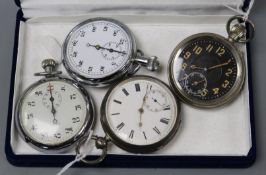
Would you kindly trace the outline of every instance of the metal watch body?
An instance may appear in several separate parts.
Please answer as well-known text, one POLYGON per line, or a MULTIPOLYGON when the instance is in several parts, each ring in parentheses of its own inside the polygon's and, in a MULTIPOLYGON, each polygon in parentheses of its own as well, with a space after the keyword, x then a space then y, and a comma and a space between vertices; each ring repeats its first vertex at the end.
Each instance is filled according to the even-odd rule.
POLYGON ((141 51, 137 51, 135 39, 128 27, 115 19, 97 17, 99 18, 95 18, 89 19, 79 24, 71 30, 71 31, 67 36, 63 45, 63 63, 67 71, 74 80, 93 86, 106 86, 128 75, 134 74, 139 69, 142 64, 152 71, 157 70, 159 65, 157 58, 153 57, 149 58, 143 56, 141 51))
MULTIPOLYGON (((70 79, 59 77, 61 76, 55 76, 47 72, 46 77, 33 84, 25 90, 17 102, 15 110, 15 124, 20 135, 30 146, 39 151, 51 153, 57 153, 65 151, 77 145, 75 144, 88 136, 88 131, 94 127, 95 119, 94 105, 90 96, 86 90, 76 82, 70 79)), ((38 75, 42 75, 45 73, 38 73, 38 75)))
POLYGON ((175 92, 182 101, 190 105, 198 107, 207 108, 217 107, 225 104, 233 100, 238 95, 242 88, 244 83, 246 71, 245 60, 244 62, 243 56, 233 42, 232 42, 220 35, 212 33, 200 33, 191 36, 185 39, 179 44, 175 48, 171 55, 168 66, 168 74, 171 87, 173 88, 175 92))
POLYGON ((134 153, 149 153, 158 150, 167 144, 175 135, 181 123, 179 101, 168 86, 158 79, 148 76, 133 76, 116 84, 108 91, 103 100, 101 107, 101 124, 106 134, 106 138, 122 149, 134 153))

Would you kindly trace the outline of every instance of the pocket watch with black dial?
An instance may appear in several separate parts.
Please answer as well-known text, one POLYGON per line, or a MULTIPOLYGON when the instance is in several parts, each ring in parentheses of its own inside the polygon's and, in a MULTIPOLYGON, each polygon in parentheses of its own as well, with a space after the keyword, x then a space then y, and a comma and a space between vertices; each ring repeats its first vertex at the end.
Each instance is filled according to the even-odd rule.
POLYGON ((169 63, 169 77, 170 83, 177 95, 185 102, 194 106, 207 108, 220 106, 234 99, 240 91, 244 83, 246 71, 245 66, 245 62, 243 57, 236 45, 237 42, 242 43, 248 42, 254 35, 254 26, 252 22, 248 20, 245 22, 252 28, 248 39, 246 35, 247 32, 245 26, 241 23, 235 24, 231 28, 231 23, 235 20, 246 20, 241 16, 235 16, 228 21, 227 28, 229 36, 228 38, 212 33, 201 33, 190 36, 177 45, 172 54, 169 63))

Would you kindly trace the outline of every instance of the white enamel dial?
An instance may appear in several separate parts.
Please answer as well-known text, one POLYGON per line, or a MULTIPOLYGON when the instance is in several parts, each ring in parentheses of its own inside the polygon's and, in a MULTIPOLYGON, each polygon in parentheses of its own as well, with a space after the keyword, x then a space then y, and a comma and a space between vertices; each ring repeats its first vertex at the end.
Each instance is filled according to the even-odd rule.
POLYGON ((103 78, 113 74, 122 68, 123 68, 126 63, 131 55, 132 51, 132 40, 128 31, 127 31, 119 24, 117 22, 105 19, 97 19, 83 22, 73 29, 69 35, 66 41, 66 52, 65 58, 70 70, 77 74, 82 76, 86 78, 91 78, 95 79, 99 78, 103 78))
POLYGON ((73 138, 80 132, 86 121, 87 111, 87 104, 82 94, 76 87, 71 84, 64 81, 48 81, 40 84, 36 86, 27 92, 23 98, 21 102, 21 106, 19 110, 19 122, 24 133, 29 137, 36 142, 46 145, 57 145, 65 142, 73 138))
POLYGON ((135 77, 124 81, 116 86, 110 93, 105 106, 107 124, 114 135, 127 144, 142 146, 155 144, 166 138, 168 136, 172 134, 174 130, 178 128, 176 124, 179 119, 178 115, 179 111, 175 97, 166 85, 157 81, 153 78, 148 78, 145 76, 137 76, 135 77))

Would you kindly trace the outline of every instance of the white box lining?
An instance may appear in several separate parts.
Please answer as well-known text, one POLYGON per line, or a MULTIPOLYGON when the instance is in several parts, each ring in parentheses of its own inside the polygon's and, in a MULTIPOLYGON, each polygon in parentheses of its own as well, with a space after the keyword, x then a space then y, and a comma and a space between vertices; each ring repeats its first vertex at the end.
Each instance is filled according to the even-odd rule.
MULTIPOLYGON (((228 105, 219 108, 207 110, 193 108, 182 103, 182 126, 178 133, 171 142, 162 149, 150 155, 151 156, 165 155, 186 156, 246 156, 252 145, 251 136, 249 102, 249 92, 246 78, 246 84, 237 99, 228 105)), ((170 17, 164 16, 148 16, 136 15, 132 16, 122 15, 116 16, 109 16, 124 22, 132 31, 136 39, 138 47, 148 55, 155 55, 159 56, 163 68, 162 72, 154 74, 142 69, 136 74, 148 74, 159 78, 168 84, 167 73, 166 68, 170 54, 178 43, 185 38, 193 34, 201 32, 212 32, 226 36, 225 24, 229 16, 203 16, 199 17, 195 16, 191 17, 187 16, 174 16, 170 17)), ((20 34, 18 52, 13 104, 13 109, 18 97, 29 85, 38 80, 41 77, 34 77, 33 74, 42 70, 41 65, 41 61, 46 58, 52 56, 59 60, 60 51, 54 53, 48 52, 52 50, 56 52, 52 47, 59 47, 52 43, 48 45, 46 39, 55 38, 61 45, 69 31, 77 24, 85 19, 93 17, 94 16, 80 16, 82 17, 38 18, 21 23, 19 34, 20 34)), ((28 145, 19 137, 14 125, 14 114, 12 118, 11 137, 11 146, 14 153, 18 155, 33 155, 44 154, 35 150, 28 145)), ((100 102, 105 94, 107 89, 98 89, 90 87, 86 87, 89 92, 93 97, 95 102, 97 111, 99 112, 100 102)), ((113 145, 110 147, 109 154, 114 154, 131 155, 131 153, 126 152, 113 145)), ((103 135, 103 130, 101 129, 98 112, 98 120, 95 130, 95 134, 103 135)), ((101 151, 93 149, 91 155, 98 155, 101 151)), ((241 48, 244 54, 245 60, 247 59, 245 47, 243 45, 241 48)), ((66 76, 67 74, 62 65, 58 67, 66 76)), ((74 154, 73 149, 63 154, 74 154)))

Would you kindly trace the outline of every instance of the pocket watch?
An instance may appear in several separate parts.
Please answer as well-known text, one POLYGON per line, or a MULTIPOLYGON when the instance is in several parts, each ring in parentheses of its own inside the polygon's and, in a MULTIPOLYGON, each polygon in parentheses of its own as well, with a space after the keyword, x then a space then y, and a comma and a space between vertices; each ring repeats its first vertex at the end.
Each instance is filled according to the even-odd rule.
POLYGON ((136 42, 131 32, 127 26, 116 20, 108 18, 98 18, 89 19, 79 24, 73 28, 66 38, 63 45, 63 63, 66 69, 72 78, 80 82, 93 86, 106 86, 127 75, 134 74, 139 69, 141 65, 146 67, 149 71, 155 71, 159 69, 159 63, 156 56, 146 57, 141 51, 136 49, 136 42))
MULTIPOLYGON (((102 155, 96 161, 88 161, 83 159, 84 162, 89 163, 98 163, 104 159, 107 151, 107 143, 111 142, 122 149, 132 153, 149 153, 158 150, 169 142, 175 135, 180 125, 181 120, 180 115, 180 108, 178 100, 170 88, 163 82, 155 78, 148 76, 134 76, 122 81, 109 89, 103 100, 101 107, 101 124, 107 136, 103 137, 93 136, 92 138, 96 140, 96 147, 103 150, 102 155)), ((79 147, 76 152, 79 153, 79 147)))
POLYGON ((227 25, 228 38, 212 33, 201 33, 190 36, 177 45, 173 52, 172 52, 168 67, 168 75, 171 86, 179 97, 186 103, 197 107, 208 108, 220 106, 233 100, 241 90, 244 83, 246 71, 243 55, 236 46, 237 43, 245 43, 251 40, 254 35, 254 24, 249 20, 245 20, 243 16, 235 16, 230 18, 227 25), (245 25, 241 22, 245 22, 251 29, 249 37, 246 35, 247 33, 245 25), (231 23, 236 20, 241 20, 243 21, 235 24, 231 27, 231 23))
POLYGON ((48 152, 62 152, 72 147, 77 142, 87 136, 87 131, 93 127, 95 119, 94 118, 94 109, 92 99, 86 90, 82 86, 70 79, 60 77, 61 71, 55 71, 56 63, 53 59, 47 59, 42 62, 42 66, 46 72, 36 73, 35 76, 44 76, 46 77, 33 84, 25 90, 19 99, 16 105, 15 120, 18 131, 24 140, 31 146, 39 151, 48 152))

